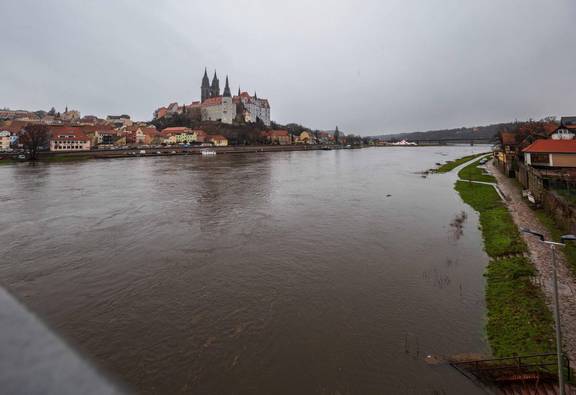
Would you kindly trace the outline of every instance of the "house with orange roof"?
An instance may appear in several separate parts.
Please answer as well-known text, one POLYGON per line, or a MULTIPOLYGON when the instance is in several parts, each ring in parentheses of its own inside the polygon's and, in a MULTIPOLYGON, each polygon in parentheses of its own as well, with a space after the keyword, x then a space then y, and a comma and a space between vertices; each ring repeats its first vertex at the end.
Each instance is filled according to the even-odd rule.
POLYGON ((226 146, 228 145, 228 141, 226 137, 219 135, 208 135, 206 140, 207 142, 211 142, 214 146, 226 146))
POLYGON ((208 135, 204 130, 197 129, 190 131, 197 136, 195 141, 200 143, 205 142, 208 135))
POLYGON ((576 140, 563 140, 541 139, 535 141, 527 147, 522 150, 524 157, 525 163, 533 167, 554 168, 576 168, 576 140))
POLYGON ((290 133, 286 130, 270 130, 272 131, 263 132, 263 134, 266 139, 270 144, 287 145, 292 144, 292 139, 290 133))

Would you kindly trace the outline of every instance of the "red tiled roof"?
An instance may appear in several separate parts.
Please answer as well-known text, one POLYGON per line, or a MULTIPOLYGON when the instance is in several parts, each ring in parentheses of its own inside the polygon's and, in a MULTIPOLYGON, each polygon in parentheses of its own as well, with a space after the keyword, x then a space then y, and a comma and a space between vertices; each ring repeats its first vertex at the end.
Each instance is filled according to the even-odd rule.
POLYGON ((222 102, 222 97, 218 96, 219 97, 214 97, 206 99, 201 105, 204 106, 209 106, 220 105, 222 102))
POLYGON ((289 132, 286 130, 272 130, 268 132, 268 135, 271 137, 278 137, 289 136, 289 132))
POLYGON ((576 154, 576 140, 547 140, 541 139, 535 141, 523 150, 523 152, 532 153, 572 153, 576 154))
POLYGON ((68 130, 63 130, 56 132, 52 132, 51 140, 59 140, 80 141, 89 141, 89 138, 83 133, 78 131, 67 129, 68 130))
POLYGON ((162 130, 162 133, 167 133, 171 132, 176 133, 189 132, 190 130, 189 128, 185 127, 169 127, 162 130))
POLYGON ((158 132, 156 128, 152 127, 144 127, 140 128, 143 133, 143 134, 148 135, 154 136, 157 135, 158 132))

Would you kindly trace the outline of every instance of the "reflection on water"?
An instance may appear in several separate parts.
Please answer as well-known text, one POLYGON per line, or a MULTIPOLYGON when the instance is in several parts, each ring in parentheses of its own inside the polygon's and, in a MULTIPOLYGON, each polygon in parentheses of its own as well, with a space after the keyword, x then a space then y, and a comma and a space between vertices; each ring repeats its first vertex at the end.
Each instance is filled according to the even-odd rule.
POLYGON ((477 218, 452 190, 453 174, 424 177, 416 173, 442 161, 487 149, 483 147, 402 148, 236 155, 211 157, 145 158, 33 166, 21 165, 0 167, 2 220, 0 277, 3 284, 105 369, 144 393, 317 393, 321 394, 418 393, 478 393, 476 388, 446 366, 429 366, 422 361, 426 355, 483 351, 483 272, 487 259, 482 250, 477 218), (454 238, 454 221, 463 212, 466 216, 454 238))

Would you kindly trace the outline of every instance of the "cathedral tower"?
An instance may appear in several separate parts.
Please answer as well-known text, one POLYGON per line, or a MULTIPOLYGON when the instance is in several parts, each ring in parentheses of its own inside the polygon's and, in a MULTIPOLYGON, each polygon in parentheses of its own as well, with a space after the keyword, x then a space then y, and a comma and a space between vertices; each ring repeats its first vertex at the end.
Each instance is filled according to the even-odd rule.
POLYGON ((208 97, 209 99, 211 91, 209 79, 208 77, 206 68, 205 67, 205 72, 203 78, 202 77, 201 94, 201 102, 204 102, 208 97))
POLYGON ((212 97, 216 97, 220 96, 219 79, 218 81, 217 75, 215 70, 214 75, 212 81, 210 90, 211 96, 212 97))
POLYGON ((226 76, 225 89, 224 87, 223 96, 226 97, 231 97, 231 94, 229 85, 228 76, 226 76))

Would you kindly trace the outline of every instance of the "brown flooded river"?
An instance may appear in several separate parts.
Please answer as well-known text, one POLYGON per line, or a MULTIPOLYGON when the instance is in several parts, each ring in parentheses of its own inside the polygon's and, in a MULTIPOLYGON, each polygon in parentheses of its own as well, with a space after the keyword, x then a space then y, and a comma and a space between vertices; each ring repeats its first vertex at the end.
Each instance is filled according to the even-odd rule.
POLYGON ((30 166, 26 164, 0 166, 1 247, 0 278, 3 285, 111 376, 142 393, 245 394, 471 394, 484 393, 448 366, 428 366, 422 359, 427 355, 484 352, 488 349, 484 339, 484 269, 488 259, 482 249, 477 216, 455 193, 453 173, 425 178, 415 172, 434 167, 434 163, 489 149, 485 147, 456 147, 398 148, 233 155, 122 159, 30 166), (467 212, 461 236, 450 224, 462 220, 461 211, 467 212))

